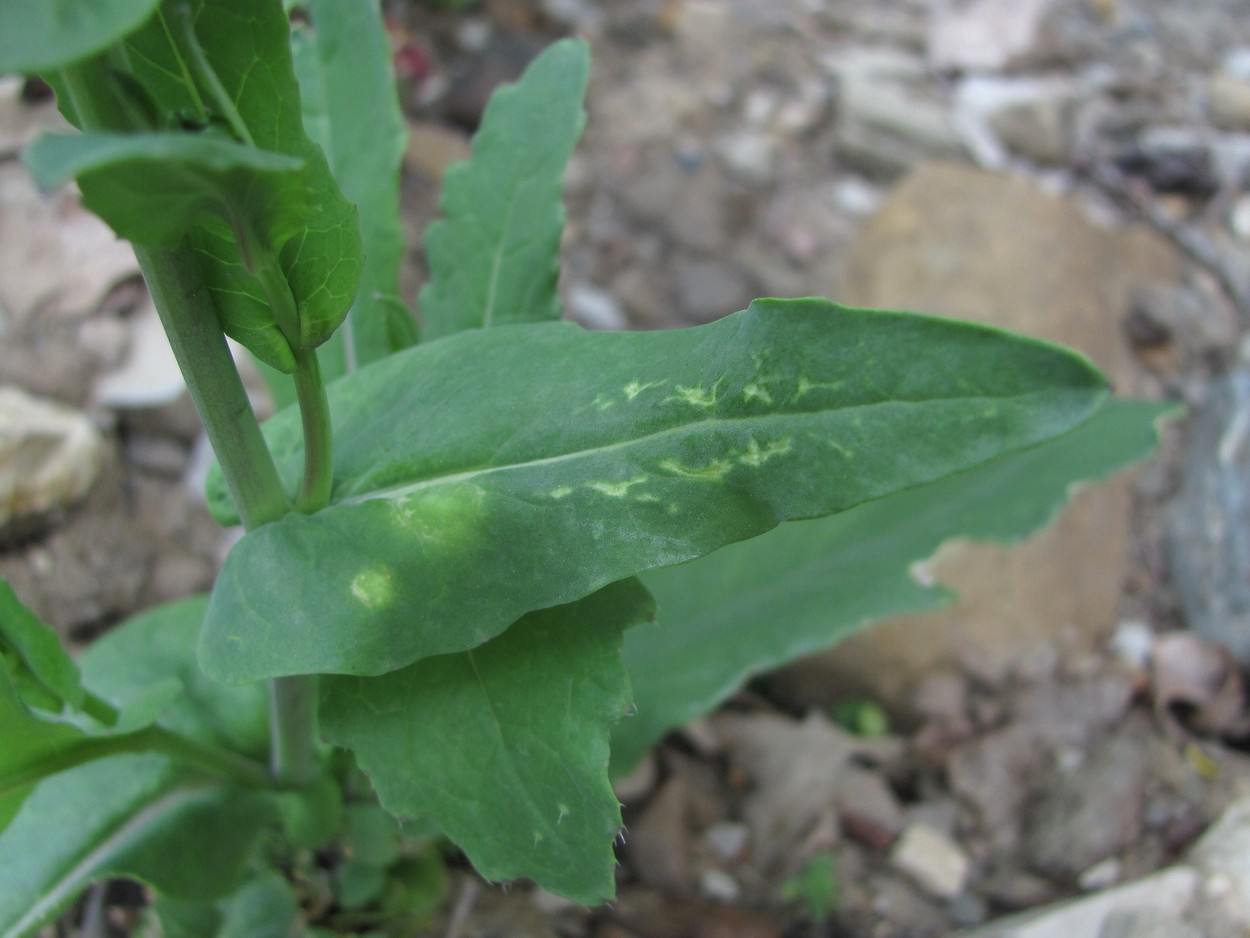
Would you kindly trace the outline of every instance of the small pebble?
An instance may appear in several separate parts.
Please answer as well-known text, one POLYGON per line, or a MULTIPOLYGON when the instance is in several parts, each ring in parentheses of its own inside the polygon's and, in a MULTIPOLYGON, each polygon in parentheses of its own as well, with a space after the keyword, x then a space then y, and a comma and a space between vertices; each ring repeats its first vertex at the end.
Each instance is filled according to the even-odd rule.
POLYGON ((749 827, 742 822, 722 821, 714 824, 704 832, 703 839, 717 859, 726 863, 733 863, 739 861, 745 853, 750 837, 749 827))
POLYGON ((1118 858, 1112 857, 1097 863, 1085 870, 1078 878, 1078 884, 1084 891, 1094 891, 1107 888, 1117 883, 1120 879, 1122 868, 1122 863, 1118 858))
POLYGON ((922 888, 938 898, 953 898, 964 889, 970 871, 970 861, 959 844, 941 832, 921 824, 911 824, 903 831, 890 855, 891 864, 912 878, 922 888))
POLYGON ((702 893, 709 898, 719 901, 728 903, 736 901, 740 894, 740 887, 736 880, 729 874, 724 871, 714 868, 709 868, 703 872, 700 878, 700 888, 702 893))
POLYGON ((597 287, 587 284, 576 284, 568 289, 567 298, 569 314, 580 323, 592 329, 608 331, 617 331, 625 329, 628 325, 628 321, 616 298, 609 293, 597 287))

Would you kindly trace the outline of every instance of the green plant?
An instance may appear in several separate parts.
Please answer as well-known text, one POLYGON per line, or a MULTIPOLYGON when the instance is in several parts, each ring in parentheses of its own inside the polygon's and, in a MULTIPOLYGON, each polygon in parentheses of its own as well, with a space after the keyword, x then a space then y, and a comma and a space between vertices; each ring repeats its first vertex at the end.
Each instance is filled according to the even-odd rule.
POLYGON ((801 904, 810 921, 824 923, 835 913, 838 903, 837 855, 832 853, 823 852, 817 854, 793 877, 782 884, 779 890, 780 898, 786 901, 801 904))
POLYGON ((1105 401, 1104 379, 1079 355, 987 328, 907 314, 846 309, 821 299, 763 300, 710 326, 668 332, 594 335, 556 319, 562 168, 580 133, 589 54, 580 41, 559 42, 491 102, 469 161, 447 173, 442 219, 426 235, 432 277, 420 296, 423 336, 396 293, 401 244, 395 192, 403 137, 375 0, 313 0, 292 34, 280 0, 65 0, 56 6, 0 0, 0 70, 43 73, 81 134, 44 136, 26 154, 41 185, 77 180, 85 203, 133 244, 219 461, 207 494, 217 518, 246 528, 211 593, 143 613, 100 640, 75 664, 10 591, 0 591, 0 935, 22 935, 50 919, 86 884, 113 875, 151 883, 166 934, 261 934, 311 915, 336 928, 389 927, 424 908, 439 878, 427 834, 449 837, 488 880, 526 877, 585 904, 611 897, 619 811, 608 772, 625 770, 667 729, 714 706, 752 674, 833 642, 841 633, 886 614, 938 604, 946 595, 909 579, 906 568, 952 536, 1017 539, 1053 515, 1072 481, 1101 476, 1150 450, 1159 406, 1105 401), (265 365, 284 411, 259 428, 224 340, 231 335, 265 365), (340 850, 329 900, 294 893, 316 847, 340 850))

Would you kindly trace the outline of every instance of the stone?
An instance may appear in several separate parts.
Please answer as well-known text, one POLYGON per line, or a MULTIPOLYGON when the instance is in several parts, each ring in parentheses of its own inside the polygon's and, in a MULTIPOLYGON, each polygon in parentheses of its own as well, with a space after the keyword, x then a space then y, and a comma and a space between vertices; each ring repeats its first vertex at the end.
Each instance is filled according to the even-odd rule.
MULTIPOLYGON (((1146 229, 1103 229, 1090 224, 1074 201, 1045 194, 1031 181, 958 165, 932 164, 918 169, 892 191, 851 250, 834 296, 849 305, 914 310, 982 322, 1067 344, 1087 354, 1107 372, 1118 392, 1131 395, 1141 384, 1136 362, 1120 328, 1137 284, 1178 279, 1180 265, 1173 249, 1146 229)), ((834 695, 867 695, 898 713, 907 713, 909 689, 923 676, 941 667, 963 668, 986 678, 1004 677, 1016 663, 1042 644, 1054 642, 1061 652, 1100 649, 1115 625, 1129 549, 1129 482, 1123 477, 1081 490, 1057 521, 1025 543, 1011 546, 947 543, 929 565, 937 581, 952 587, 960 599, 943 611, 891 620, 850 636, 831 651, 782 672, 811 703, 832 703, 834 695)))
POLYGON ((1015 850, 1018 840, 1022 809, 1046 763, 1046 754, 1034 729, 1024 724, 1015 724, 989 733, 956 747, 951 754, 947 768, 951 790, 974 809, 980 830, 985 834, 991 849, 1006 854, 1015 850))
POLYGON ((745 823, 732 821, 719 821, 703 832, 702 839, 713 855, 720 862, 730 864, 740 861, 745 854, 750 842, 750 829, 745 823))
POLYGON ((748 185, 765 186, 772 182, 776 176, 777 154, 777 141, 763 132, 737 131, 726 136, 717 143, 716 151, 731 176, 748 185))
POLYGON ((1073 100, 1055 96, 1039 96, 1006 106, 991 116, 990 127, 1010 150, 1043 165, 1055 166, 1067 163, 1072 148, 1073 134, 1073 100))
POLYGON ((1117 734, 1094 750, 1085 762, 1027 806, 1022 851, 1030 866, 1041 873, 1060 880, 1076 880, 1091 867, 1125 849, 1138 838, 1142 830, 1142 812, 1148 773, 1147 748, 1139 737, 1117 734))
POLYGON ((1244 559, 1250 551, 1250 501, 1246 496, 1250 482, 1250 364, 1241 364, 1212 384, 1207 399, 1192 413, 1179 490, 1168 509, 1166 544, 1174 583, 1189 628, 1205 638, 1226 645, 1242 664, 1250 663, 1250 582, 1246 580, 1244 559))
POLYGON ((895 177, 927 159, 962 159, 966 150, 945 104, 926 95, 924 64, 904 54, 870 50, 854 52, 832 58, 827 63, 840 84, 837 104, 836 149, 839 157, 849 166, 873 177, 895 177))
POLYGON ((0 163, 0 246, 0 308, 11 326, 23 326, 38 316, 45 331, 51 322, 80 320, 95 309, 114 285, 139 273, 131 245, 118 239, 108 226, 81 206, 76 194, 65 188, 49 196, 39 192, 28 171, 18 160, 0 163))
POLYGON ((1223 174, 1221 159, 1212 144, 1198 128, 1151 126, 1113 155, 1113 161, 1122 173, 1145 180, 1155 192, 1173 193, 1196 198, 1208 198, 1220 191, 1223 174))
POLYGON ((854 757, 862 751, 863 743, 815 712, 801 723, 770 715, 719 715, 713 722, 734 764, 756 784, 743 804, 743 816, 750 828, 754 861, 764 871, 786 858, 813 827, 821 814, 829 810, 854 757))
POLYGON ((1190 851, 1187 862, 1200 870, 1209 878, 1218 876, 1222 878, 1237 899, 1243 912, 1250 913, 1250 797, 1244 796, 1226 808, 1220 817, 1203 835, 1190 851))
POLYGON ((740 898, 741 888, 736 880, 727 872, 714 868, 710 868, 703 871, 700 876, 700 892, 709 899, 724 903, 732 903, 740 898))
POLYGON ((1192 901, 1199 890, 1200 876, 1195 870, 1186 866, 1176 866, 1137 881, 1081 899, 1061 903, 1003 918, 971 931, 961 933, 959 938, 1101 938, 1100 933, 1107 921, 1117 912, 1129 910, 1158 917, 1175 915, 1192 901))
POLYGON ((843 829, 853 838, 875 849, 885 849, 893 843, 905 827, 904 815, 898 800, 880 773, 855 766, 845 772, 839 783, 835 799, 843 829))
POLYGON ((910 824, 901 834, 890 855, 890 861, 893 866, 906 874, 931 895, 941 898, 953 898, 963 890, 970 870, 970 860, 959 845, 945 834, 921 824, 910 824))
POLYGON ((60 114, 53 99, 36 102, 27 101, 22 94, 26 80, 19 76, 0 76, 0 160, 6 160, 14 156, 41 131, 51 130, 62 131, 70 129, 68 123, 60 114))
POLYGON ((1239 132, 1250 131, 1250 81, 1243 77, 1221 72, 1208 79, 1206 89, 1208 113, 1213 123, 1221 129, 1239 132))
POLYGON ((1096 938, 1205 938, 1202 930, 1174 916, 1154 910, 1140 910, 1120 909, 1110 914, 1104 922, 1096 938))
POLYGON ((30 395, 17 387, 0 387, 0 538, 26 536, 50 513, 69 508, 88 493, 100 472, 104 448, 103 438, 93 423, 83 414, 56 401, 30 395))
POLYGON ((589 284, 580 283, 572 285, 568 288, 566 298, 568 314, 573 319, 590 329, 616 331, 624 329, 628 326, 628 320, 618 301, 611 293, 589 284))
POLYGON ((119 409, 140 409, 166 406, 179 399, 185 393, 185 382, 166 336, 154 303, 147 299, 142 309, 127 320, 132 330, 129 353, 119 367, 102 374, 95 385, 93 399, 97 406, 119 409))
POLYGON ((1044 13, 1050 5, 1050 0, 975 0, 962 5, 940 5, 931 20, 928 41, 929 63, 940 69, 975 70, 999 70, 1025 56, 1036 45, 1044 13))

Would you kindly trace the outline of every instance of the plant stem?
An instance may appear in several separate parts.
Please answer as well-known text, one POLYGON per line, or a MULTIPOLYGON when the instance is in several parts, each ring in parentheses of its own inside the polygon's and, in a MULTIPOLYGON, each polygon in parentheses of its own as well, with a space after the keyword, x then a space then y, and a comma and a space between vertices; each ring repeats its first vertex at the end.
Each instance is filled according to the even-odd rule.
MULTIPOLYGON (((189 390, 209 436, 245 527, 250 530, 280 518, 291 511, 291 502, 284 491, 219 326, 208 294, 186 249, 135 248, 189 390)), ((314 676, 276 678, 270 682, 270 695, 272 774, 280 783, 299 786, 313 781, 317 773, 316 744, 316 708, 317 682, 314 676)), ((325 495, 328 500, 328 469, 325 495)))
POLYGON ((318 775, 318 763, 315 746, 317 731, 316 702, 317 704, 317 675, 299 675, 274 679, 269 682, 269 690, 271 737, 271 775, 284 784, 300 787, 313 783, 318 775))
MULTIPOLYGON (((279 519, 293 509, 258 425, 194 256, 185 244, 174 249, 135 245, 135 251, 184 379, 222 469, 240 517, 247 531, 279 519)), ((305 785, 317 778, 316 729, 317 677, 295 676, 270 681, 272 775, 280 784, 305 785)), ((305 431, 309 438, 299 510, 314 512, 328 503, 332 478, 328 409, 314 351, 306 350, 296 378, 305 431)), ((127 129, 127 116, 99 78, 99 63, 64 68, 61 76, 83 129, 127 129)), ((277 267, 270 261, 262 279, 281 327, 283 319, 298 332, 298 317, 288 283, 276 283, 277 267)), ((182 748, 182 757, 193 758, 191 749, 182 748)))
POLYGON ((315 351, 310 349, 296 349, 295 353, 296 363, 295 382, 303 429, 305 462, 301 490, 295 502, 295 510, 309 514, 314 513, 329 505, 333 479, 332 468, 332 437, 327 395, 315 351))
POLYGON ((48 776, 88 762, 120 754, 141 754, 157 752, 210 773, 253 788, 273 788, 278 786, 263 765, 237 753, 175 733, 158 726, 151 726, 132 733, 91 738, 25 768, 0 780, 0 793, 14 790, 34 783, 48 776))
POLYGON ((246 529, 250 530, 276 520, 290 511, 291 503, 281 483, 217 319, 216 313, 194 260, 185 246, 171 249, 135 245, 135 252, 150 289, 167 336, 246 529))
POLYGON ((261 284, 278 326, 291 347, 296 363, 294 378, 304 437, 304 473, 300 492, 294 509, 310 515, 329 505, 332 485, 332 438, 327 396, 315 350, 301 347, 299 316, 295 299, 276 259, 268 251, 258 250, 255 255, 254 272, 261 284))

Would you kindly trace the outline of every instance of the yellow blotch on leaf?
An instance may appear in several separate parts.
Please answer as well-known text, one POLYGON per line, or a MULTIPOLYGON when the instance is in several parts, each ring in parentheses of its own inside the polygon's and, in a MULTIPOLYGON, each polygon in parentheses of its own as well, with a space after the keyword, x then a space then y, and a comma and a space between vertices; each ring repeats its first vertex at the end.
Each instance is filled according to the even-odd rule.
POLYGON ((366 609, 375 610, 390 604, 394 597, 394 588, 391 571, 387 567, 363 568, 352 580, 350 588, 353 595, 366 609))
POLYGON ((762 446, 752 437, 746 450, 737 456, 739 463, 752 468, 758 468, 762 466, 774 457, 784 455, 790 452, 792 447, 792 440, 788 438, 779 439, 762 446))
POLYGON ((631 488, 647 482, 647 476, 643 475, 631 479, 618 482, 607 482, 599 481, 588 484, 588 488, 614 498, 622 498, 626 496, 631 488))
POLYGON ((673 459, 667 459, 659 462, 659 468, 669 473, 685 478, 704 481, 719 481, 731 470, 732 465, 728 459, 717 459, 704 466, 698 467, 685 465, 673 459))

